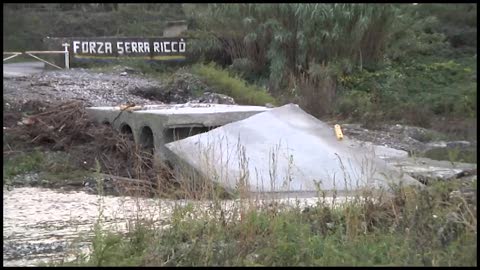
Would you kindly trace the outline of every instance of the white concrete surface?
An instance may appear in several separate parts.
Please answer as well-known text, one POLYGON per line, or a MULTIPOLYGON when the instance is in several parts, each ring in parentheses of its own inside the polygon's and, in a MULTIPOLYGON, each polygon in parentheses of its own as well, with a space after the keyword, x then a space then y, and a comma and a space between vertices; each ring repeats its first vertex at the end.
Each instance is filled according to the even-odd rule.
POLYGON ((418 181, 400 172, 375 155, 374 149, 357 145, 346 137, 341 142, 336 139, 333 128, 303 111, 296 105, 290 104, 265 112, 256 114, 246 119, 228 124, 210 131, 164 145, 173 152, 179 159, 194 167, 200 174, 212 179, 229 189, 234 189, 241 183, 246 181, 250 190, 254 192, 315 192, 318 186, 314 183, 321 182, 320 189, 327 190, 352 191, 364 187, 388 187, 390 183, 405 182, 409 184, 421 185, 418 181))
MULTIPOLYGON (((262 112, 268 110, 268 108, 260 106, 227 105, 225 104, 190 104, 179 104, 171 105, 167 104, 163 105, 145 105, 141 107, 141 109, 133 111, 133 113, 140 114, 144 113, 153 114, 162 114, 166 115, 175 114, 201 114, 235 112, 257 111, 262 112)), ((119 105, 114 107, 94 107, 88 108, 93 110, 108 111, 120 111, 119 105)))

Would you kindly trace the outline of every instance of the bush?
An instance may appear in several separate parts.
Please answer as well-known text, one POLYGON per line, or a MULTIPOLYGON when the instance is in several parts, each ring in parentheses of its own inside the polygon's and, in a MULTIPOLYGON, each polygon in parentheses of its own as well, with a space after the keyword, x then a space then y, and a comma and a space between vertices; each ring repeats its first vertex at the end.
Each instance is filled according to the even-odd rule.
POLYGON ((386 120, 404 121, 405 123, 428 127, 433 116, 450 117, 469 118, 476 117, 476 82, 473 76, 476 69, 475 64, 468 61, 459 62, 437 58, 425 58, 402 64, 391 63, 379 71, 358 71, 350 75, 340 77, 339 81, 342 89, 338 98, 336 112, 344 116, 359 120, 365 120, 365 115, 376 114, 386 120))
POLYGON ((192 66, 192 71, 203 78, 209 86, 212 86, 219 93, 233 97, 237 103, 241 104, 258 105, 264 106, 267 103, 276 104, 275 99, 263 88, 253 85, 248 85, 245 81, 239 78, 231 76, 229 72, 221 69, 212 63, 208 65, 199 64, 192 66))
POLYGON ((337 112, 341 114, 345 117, 351 117, 357 119, 361 119, 368 112, 373 110, 372 94, 363 91, 353 90, 344 94, 338 99, 336 108, 337 112))

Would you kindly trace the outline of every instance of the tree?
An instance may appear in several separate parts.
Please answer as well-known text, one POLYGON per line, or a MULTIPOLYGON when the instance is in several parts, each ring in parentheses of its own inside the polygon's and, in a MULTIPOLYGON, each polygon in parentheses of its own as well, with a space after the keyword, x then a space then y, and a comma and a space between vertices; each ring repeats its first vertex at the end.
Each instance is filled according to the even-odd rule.
POLYGON ((197 30, 215 41, 204 45, 221 46, 232 62, 243 58, 251 69, 262 73, 265 69, 269 70, 270 84, 272 90, 276 91, 292 84, 291 79, 306 73, 310 76, 320 76, 316 67, 333 63, 349 62, 353 65, 361 66, 365 63, 382 61, 388 34, 395 12, 393 5, 335 4, 210 4, 202 14, 190 13, 197 23, 197 30))

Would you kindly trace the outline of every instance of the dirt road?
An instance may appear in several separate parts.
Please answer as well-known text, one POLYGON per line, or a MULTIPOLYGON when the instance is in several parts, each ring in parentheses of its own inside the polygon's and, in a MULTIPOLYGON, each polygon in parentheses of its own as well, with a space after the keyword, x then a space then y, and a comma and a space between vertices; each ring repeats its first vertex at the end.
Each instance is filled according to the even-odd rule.
POLYGON ((31 62, 11 63, 3 64, 3 77, 21 77, 28 76, 34 74, 40 73, 44 71, 44 66, 45 64, 41 62, 31 62))

